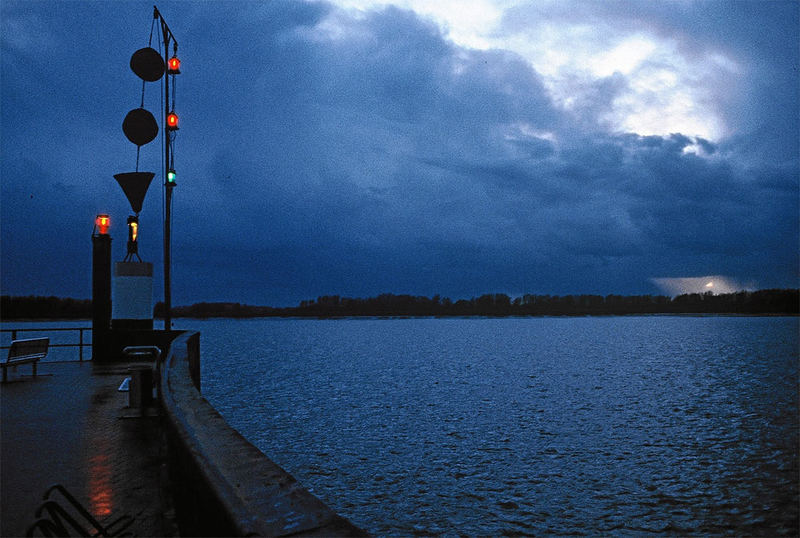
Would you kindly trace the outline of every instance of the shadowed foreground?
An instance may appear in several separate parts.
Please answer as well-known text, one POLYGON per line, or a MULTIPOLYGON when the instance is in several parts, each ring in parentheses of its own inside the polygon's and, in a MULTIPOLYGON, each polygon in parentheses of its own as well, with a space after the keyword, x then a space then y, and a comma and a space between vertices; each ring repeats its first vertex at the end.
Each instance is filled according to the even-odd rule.
POLYGON ((58 363, 40 363, 40 375, 35 379, 29 376, 30 368, 20 367, 16 374, 10 373, 10 383, 0 385, 0 407, 2 419, 0 423, 0 533, 4 536, 22 536, 35 519, 34 514, 48 485, 61 483, 100 520, 128 513, 136 519, 130 531, 139 536, 171 536, 177 533, 164 489, 162 466, 165 459, 158 418, 120 418, 126 411, 129 396, 116 390, 127 374, 126 366, 94 372, 92 363, 62 362, 58 363))

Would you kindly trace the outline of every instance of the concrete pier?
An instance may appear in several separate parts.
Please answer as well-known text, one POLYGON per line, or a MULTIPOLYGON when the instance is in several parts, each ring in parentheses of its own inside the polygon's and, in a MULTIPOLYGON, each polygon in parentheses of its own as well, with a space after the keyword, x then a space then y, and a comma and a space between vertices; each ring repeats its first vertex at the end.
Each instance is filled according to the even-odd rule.
MULTIPOLYGON (((0 535, 21 537, 33 522, 44 493, 52 484, 63 484, 100 522, 127 514, 135 520, 129 531, 138 536, 362 536, 366 533, 330 509, 225 422, 200 393, 199 333, 153 333, 151 340, 165 350, 173 337, 170 350, 159 364, 94 359, 90 362, 41 363, 38 378, 29 377, 24 369, 11 374, 9 383, 0 385, 0 535), (152 370, 159 394, 148 413, 129 407, 129 394, 117 389, 136 366, 152 370)), ((144 335, 137 333, 131 336, 137 345, 144 335)))
POLYGON ((138 536, 177 536, 171 501, 165 493, 166 456, 158 418, 124 418, 129 394, 116 391, 127 374, 127 365, 99 368, 90 362, 40 363, 38 378, 31 378, 28 369, 20 367, 7 383, 0 385, 0 532, 4 536, 24 536, 26 530, 35 520, 34 515, 47 488, 54 483, 62 484, 99 519, 127 514, 136 518, 131 530, 138 536))

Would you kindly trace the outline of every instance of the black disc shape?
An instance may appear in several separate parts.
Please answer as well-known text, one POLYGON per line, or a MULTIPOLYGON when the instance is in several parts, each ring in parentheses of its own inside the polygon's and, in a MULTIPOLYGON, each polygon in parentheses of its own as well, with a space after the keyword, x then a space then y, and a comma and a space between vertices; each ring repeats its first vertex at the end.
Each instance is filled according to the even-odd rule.
POLYGON ((159 80, 162 76, 165 70, 165 66, 164 61, 160 54, 154 49, 150 47, 146 47, 138 50, 132 55, 130 62, 130 66, 133 72, 142 79, 146 81, 153 82, 159 80))
POLYGON ((122 126, 123 132, 130 141, 138 146, 142 146, 152 141, 158 135, 158 125, 155 118, 150 112, 143 108, 137 108, 129 112, 124 119, 122 126))

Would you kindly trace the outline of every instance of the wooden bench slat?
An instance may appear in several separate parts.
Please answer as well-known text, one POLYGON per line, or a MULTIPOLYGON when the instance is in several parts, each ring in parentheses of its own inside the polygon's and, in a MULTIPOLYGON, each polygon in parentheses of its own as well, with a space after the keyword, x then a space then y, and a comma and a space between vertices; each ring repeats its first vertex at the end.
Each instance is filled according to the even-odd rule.
POLYGON ((49 344, 49 338, 39 338, 15 340, 11 343, 8 355, 8 359, 24 356, 42 354, 46 355, 49 344))
POLYGON ((12 341, 6 361, 0 363, 2 367, 2 382, 7 382, 7 368, 10 366, 16 366, 21 364, 32 363, 33 375, 35 377, 37 373, 37 362, 47 356, 49 342, 49 338, 39 338, 16 340, 12 341))

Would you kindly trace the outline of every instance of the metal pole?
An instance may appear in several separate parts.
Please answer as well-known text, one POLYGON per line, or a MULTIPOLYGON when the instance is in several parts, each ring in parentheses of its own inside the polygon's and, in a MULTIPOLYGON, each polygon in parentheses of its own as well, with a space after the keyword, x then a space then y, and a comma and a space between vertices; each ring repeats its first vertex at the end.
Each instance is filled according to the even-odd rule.
MULTIPOLYGON (((164 304, 165 308, 164 319, 164 330, 171 330, 171 277, 170 273, 171 235, 171 214, 172 192, 173 185, 166 179, 170 164, 170 140, 171 136, 170 131, 165 129, 166 133, 164 178, 166 193, 165 201, 164 232, 164 304)), ((164 123, 165 128, 167 117, 170 111, 169 98, 169 75, 165 73, 165 102, 164 123)), ((165 65, 168 60, 168 47, 167 34, 165 30, 165 65)))
POLYGON ((165 236, 164 271, 165 314, 164 323, 164 330, 171 330, 171 287, 170 264, 171 225, 170 227, 171 211, 172 185, 167 185, 166 190, 165 236))
MULTIPOLYGON (((171 265, 171 209, 173 184, 168 181, 167 176, 170 165, 171 134, 167 126, 167 118, 171 110, 169 88, 169 74, 165 72, 165 102, 163 121, 166 139, 165 146, 165 157, 163 173, 165 188, 164 241, 164 330, 171 330, 171 277, 170 273, 171 265)), ((169 46, 172 35, 163 17, 154 5, 154 13, 158 15, 163 36, 164 50, 164 64, 167 65, 169 60, 169 46)))
POLYGON ((83 363, 83 329, 79 329, 79 361, 83 363))

